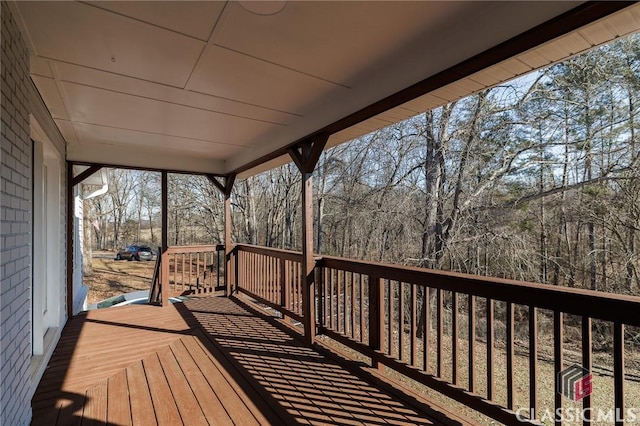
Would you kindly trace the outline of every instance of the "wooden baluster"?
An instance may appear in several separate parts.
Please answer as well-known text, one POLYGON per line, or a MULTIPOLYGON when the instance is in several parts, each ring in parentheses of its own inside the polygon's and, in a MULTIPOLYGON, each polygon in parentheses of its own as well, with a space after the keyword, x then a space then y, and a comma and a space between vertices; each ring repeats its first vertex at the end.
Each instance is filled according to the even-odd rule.
POLYGON ((514 373, 515 375, 514 366, 514 304, 507 302, 506 311, 506 359, 507 363, 506 367, 507 391, 507 406, 510 410, 514 410, 514 373))
POLYGON ((364 312, 364 294, 363 275, 359 273, 359 288, 360 292, 359 303, 359 309, 360 331, 360 342, 364 343, 364 317, 365 319, 364 312))
POLYGON ((491 401, 494 399, 494 324, 494 301, 491 299, 487 299, 486 304, 486 317, 487 339, 487 399, 491 401))
POLYGON ((458 299, 458 295, 456 292, 452 292, 452 328, 451 332, 452 344, 452 382, 454 385, 458 385, 458 369, 459 347, 459 343, 458 339, 459 333, 459 323, 458 318, 459 312, 458 299))
POLYGON ((329 301, 327 302, 329 305, 329 320, 327 322, 332 330, 335 331, 334 319, 333 310, 333 291, 334 287, 333 276, 333 269, 329 269, 327 272, 327 276, 329 280, 329 301))
POLYGON ((196 254, 196 292, 199 293, 201 289, 200 288, 200 254, 198 251, 196 254))
POLYGON ((184 291, 185 281, 185 276, 184 272, 185 266, 185 255, 183 252, 181 255, 181 279, 181 285, 182 291, 184 291))
POLYGON ((286 308, 286 291, 285 268, 285 262, 286 262, 284 258, 280 258, 278 261, 278 268, 277 275, 279 290, 279 303, 281 307, 286 308))
MULTIPOLYGON (((592 329, 591 318, 584 316, 582 318, 582 361, 583 367, 590 372, 592 371, 592 329)), ((583 420, 583 425, 587 426, 591 424, 591 395, 586 395, 582 400, 584 417, 583 420)))
POLYGON ((411 284, 411 305, 410 303, 411 310, 410 314, 411 318, 410 327, 410 336, 411 340, 410 347, 410 364, 415 367, 416 365, 417 336, 417 323, 416 319, 417 313, 417 287, 415 284, 411 284))
POLYGON ((624 358, 625 347, 624 346, 624 324, 617 322, 613 324, 614 328, 614 343, 613 347, 614 365, 614 405, 616 413, 615 426, 624 426, 625 409, 624 398, 624 377, 625 373, 624 358))
POLYGON ((436 317, 437 325, 436 323, 437 331, 436 339, 437 359, 437 376, 442 378, 444 365, 443 352, 443 303, 444 295, 442 289, 437 289, 436 298, 436 317))
POLYGON ((468 390, 471 392, 475 392, 475 352, 476 330, 476 303, 475 296, 471 295, 468 295, 468 349, 469 347, 468 356, 468 390))
POLYGON ((277 283, 279 282, 277 275, 277 271, 276 267, 278 259, 279 258, 273 257, 272 256, 270 264, 271 290, 271 301, 275 304, 279 304, 278 289, 277 283))
POLYGON ((399 291, 399 301, 398 330, 398 357, 401 362, 405 361, 404 360, 405 354, 405 335, 404 331, 405 315, 405 283, 398 281, 399 291))
POLYGON ((335 281, 336 295, 335 299, 336 307, 336 331, 340 333, 341 321, 341 296, 340 298, 341 293, 340 272, 338 269, 334 270, 335 274, 335 281))
POLYGON ((392 356, 393 338, 393 333, 394 311, 394 299, 393 284, 392 280, 385 280, 387 283, 388 294, 387 297, 388 317, 387 326, 387 354, 392 356))
POLYGON ((429 354, 430 344, 430 329, 431 325, 430 300, 430 290, 428 287, 424 287, 423 306, 423 317, 422 319, 424 324, 423 337, 423 369, 427 374, 429 371, 429 362, 430 358, 429 354))
POLYGON ((323 326, 328 329, 331 329, 330 301, 331 296, 330 277, 330 270, 327 268, 323 268, 323 280, 322 282, 324 287, 323 294, 324 302, 323 300, 324 315, 324 319, 323 326))
POLYGON ((530 415, 532 419, 536 419, 537 405, 537 362, 538 354, 537 337, 538 333, 537 328, 537 308, 530 304, 529 309, 529 389, 530 415))
POLYGON ((188 284, 190 288, 194 288, 192 286, 193 283, 192 278, 192 253, 189 253, 189 263, 188 261, 189 266, 188 279, 188 284))
POLYGON ((347 275, 346 271, 342 271, 342 333, 347 334, 347 275))
POLYGON ((355 319, 356 293, 354 279, 354 274, 352 271, 350 274, 351 280, 350 278, 351 293, 350 302, 349 304, 351 317, 350 330, 350 335, 355 341, 355 319))
POLYGON ((554 368, 555 388, 556 392, 554 394, 554 407, 556 415, 555 420, 555 426, 562 426, 562 420, 559 414, 562 408, 562 399, 563 395, 557 390, 561 389, 560 377, 560 373, 563 369, 563 344, 564 340, 563 325, 563 316, 562 312, 554 311, 554 319, 553 323, 554 337, 554 368))
POLYGON ((210 269, 209 263, 213 264, 212 263, 210 259, 210 251, 209 253, 208 251, 203 253, 204 259, 204 277, 205 291, 209 292, 211 287, 211 275, 209 272, 209 267, 210 269))
MULTIPOLYGON (((382 347, 384 321, 383 298, 383 282, 381 278, 373 276, 368 276, 369 294, 369 344, 370 348, 378 353, 381 353, 382 347)), ((372 363, 373 368, 383 369, 383 365, 379 363, 377 359, 373 358, 372 363)))

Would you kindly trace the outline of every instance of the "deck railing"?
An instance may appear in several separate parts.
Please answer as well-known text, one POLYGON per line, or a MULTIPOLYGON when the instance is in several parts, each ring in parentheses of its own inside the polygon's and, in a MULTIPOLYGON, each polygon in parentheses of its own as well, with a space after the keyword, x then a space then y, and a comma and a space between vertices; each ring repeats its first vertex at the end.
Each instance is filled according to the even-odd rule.
POLYGON ((196 246, 171 246, 163 253, 158 258, 150 295, 150 302, 160 303, 162 298, 186 294, 199 294, 208 293, 225 289, 225 266, 224 245, 200 245, 196 246))
MULTIPOLYGON (((615 412, 615 424, 623 424, 625 409, 625 366, 625 329, 640 327, 640 298, 586 290, 359 261, 328 256, 316 257, 316 320, 319 334, 323 334, 370 358, 373 366, 387 367, 431 388, 505 424, 533 423, 541 418, 542 407, 550 407, 556 424, 562 424, 562 406, 581 409, 587 425, 596 408, 615 412), (594 357, 593 331, 598 330, 598 339, 611 338, 610 364, 612 407, 595 407, 589 393, 591 382, 586 374, 591 371, 594 357), (578 403, 562 397, 563 384, 576 384, 578 379, 584 379, 576 389, 582 400, 578 403), (574 363, 586 370, 570 377, 562 372, 574 363), (547 358, 544 369, 538 360, 547 358)), ((238 264, 237 289, 290 317, 303 321, 300 268, 301 254, 240 244, 236 249, 238 264)))
POLYGON ((302 296, 301 267, 302 255, 296 252, 253 246, 243 245, 236 246, 237 266, 237 289, 264 304, 295 320, 302 321, 302 296))

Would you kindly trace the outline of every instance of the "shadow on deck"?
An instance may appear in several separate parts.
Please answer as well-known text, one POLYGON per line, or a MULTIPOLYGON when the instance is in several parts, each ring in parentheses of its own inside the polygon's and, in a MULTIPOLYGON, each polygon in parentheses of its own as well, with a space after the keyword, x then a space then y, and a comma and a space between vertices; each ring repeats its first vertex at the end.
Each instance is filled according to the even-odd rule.
POLYGON ((388 388, 364 369, 358 374, 343 361, 322 351, 306 347, 295 338, 294 332, 237 299, 209 296, 163 308, 148 306, 134 306, 93 311, 70 320, 33 399, 33 425, 103 424, 112 425, 287 424, 361 424, 376 425, 399 424, 464 424, 468 422, 419 397, 388 388))

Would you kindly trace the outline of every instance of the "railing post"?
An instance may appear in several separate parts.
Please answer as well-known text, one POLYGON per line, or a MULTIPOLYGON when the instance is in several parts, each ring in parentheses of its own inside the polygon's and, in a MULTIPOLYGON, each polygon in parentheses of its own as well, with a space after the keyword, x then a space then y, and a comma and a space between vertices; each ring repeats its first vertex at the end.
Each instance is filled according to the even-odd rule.
MULTIPOLYGON (((290 294, 289 289, 287 285, 286 260, 283 258, 279 258, 279 274, 278 274, 280 293, 280 304, 284 309, 288 309, 290 305, 290 294)), ((283 312, 283 320, 286 320, 286 316, 283 312)))
POLYGON ((234 292, 234 288, 236 293, 238 292, 238 250, 236 246, 232 244, 226 244, 225 247, 225 296, 232 295, 234 292))
MULTIPOLYGON (((216 286, 219 290, 220 286, 220 281, 221 277, 220 273, 221 265, 221 249, 220 245, 216 245, 216 286)), ((225 289, 224 291, 226 296, 227 289, 226 288, 226 283, 225 285, 225 289)))
POLYGON ((161 254, 161 275, 160 279, 161 285, 161 306, 168 306, 169 292, 169 285, 170 287, 169 278, 169 256, 166 250, 161 254))
MULTIPOLYGON (((240 271, 240 263, 239 259, 240 259, 239 251, 238 247, 234 245, 232 256, 232 260, 233 266, 232 281, 235 285, 235 292, 238 293, 239 291, 240 280, 241 276, 240 271)), ((246 277, 241 277, 244 279, 246 277)))
POLYGON ((313 214, 312 193, 313 189, 312 182, 312 173, 304 172, 302 182, 302 199, 303 209, 302 216, 303 230, 302 234, 303 246, 302 273, 302 295, 303 299, 302 308, 304 323, 305 344, 310 345, 314 342, 316 333, 315 314, 315 278, 314 274, 315 266, 315 260, 313 256, 313 214))
MULTIPOLYGON (((374 351, 381 351, 382 347, 382 329, 384 325, 383 296, 383 282, 380 277, 372 276, 368 276, 369 290, 369 347, 374 351)), ((377 360, 372 358, 372 367, 380 369, 382 367, 377 360)))
POLYGON ((324 277, 324 269, 321 264, 317 260, 316 264, 315 277, 317 292, 317 298, 318 302, 317 304, 316 311, 318 322, 319 329, 322 333, 322 330, 325 326, 325 318, 324 316, 325 306, 324 277))

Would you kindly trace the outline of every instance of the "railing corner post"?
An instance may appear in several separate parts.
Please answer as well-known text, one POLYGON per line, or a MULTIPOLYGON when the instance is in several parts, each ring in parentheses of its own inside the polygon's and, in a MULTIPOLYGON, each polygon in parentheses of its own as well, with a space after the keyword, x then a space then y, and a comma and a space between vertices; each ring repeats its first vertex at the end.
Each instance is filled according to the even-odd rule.
POLYGON ((234 287, 236 294, 238 291, 238 250, 236 245, 230 244, 225 244, 225 296, 234 295, 234 287))
POLYGON ((168 306, 169 302, 169 258, 166 250, 161 253, 161 276, 160 280, 161 284, 161 306, 168 306))
POLYGON ((315 260, 306 258, 307 259, 303 259, 302 276, 302 285, 303 308, 304 334, 305 342, 309 347, 314 343, 316 331, 315 314, 316 311, 315 306, 315 260))

